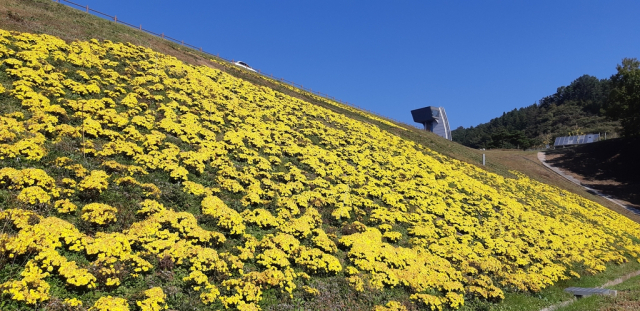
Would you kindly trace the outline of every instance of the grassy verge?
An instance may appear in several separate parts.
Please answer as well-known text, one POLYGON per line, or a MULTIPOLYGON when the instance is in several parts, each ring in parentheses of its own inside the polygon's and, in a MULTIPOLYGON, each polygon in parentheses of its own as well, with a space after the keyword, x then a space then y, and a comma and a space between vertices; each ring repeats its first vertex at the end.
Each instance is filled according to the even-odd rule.
MULTIPOLYGON (((564 291, 565 288, 572 287, 597 287, 622 276, 640 270, 640 264, 635 259, 627 263, 619 265, 608 265, 605 272, 594 275, 584 275, 579 279, 572 279, 558 282, 553 286, 546 288, 538 293, 510 292, 506 292, 504 301, 499 304, 493 304, 482 301, 469 301, 460 311, 483 310, 508 311, 534 311, 571 299, 572 295, 564 291)), ((619 298, 609 298, 598 296, 590 297, 587 299, 582 299, 564 309, 557 310, 599 310, 596 308, 587 307, 581 308, 581 306, 585 306, 608 303, 613 304, 624 301, 636 302, 636 310, 640 309, 640 288, 639 277, 634 277, 610 289, 616 289, 625 290, 625 292, 619 293, 619 298), (574 305, 579 306, 574 309, 574 305)))
POLYGON ((640 275, 627 280, 622 283, 612 287, 610 289, 618 290, 618 295, 614 297, 594 295, 585 298, 579 299, 570 305, 557 309, 557 311, 578 311, 601 310, 640 310, 640 275))
POLYGON ((537 158, 537 151, 503 150, 488 150, 480 152, 486 153, 488 167, 496 163, 498 167, 505 167, 511 170, 516 170, 521 172, 540 182, 551 185, 578 194, 583 197, 598 203, 614 211, 627 217, 632 220, 640 223, 640 216, 632 213, 625 209, 599 196, 594 195, 588 192, 582 187, 575 184, 565 179, 541 164, 537 158))

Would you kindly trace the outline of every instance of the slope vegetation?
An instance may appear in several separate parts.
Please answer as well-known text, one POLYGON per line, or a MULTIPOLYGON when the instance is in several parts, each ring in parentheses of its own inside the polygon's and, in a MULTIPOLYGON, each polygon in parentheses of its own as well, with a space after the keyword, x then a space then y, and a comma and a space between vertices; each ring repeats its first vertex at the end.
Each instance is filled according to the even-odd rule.
POLYGON ((0 220, 0 269, 3 311, 34 307, 155 310, 166 306, 178 310, 232 308, 244 310, 279 308, 308 302, 329 310, 350 301, 328 301, 325 289, 342 284, 342 291, 376 299, 361 299, 352 307, 457 309, 468 299, 500 301, 506 291, 538 291, 561 280, 604 271, 606 263, 620 263, 640 257, 640 225, 569 192, 538 183, 513 171, 517 178, 506 178, 447 157, 378 128, 262 86, 254 85, 207 66, 193 66, 141 46, 94 40, 69 43, 52 36, 0 31, 0 220))
MULTIPOLYGON (((481 154, 477 151, 449 141, 431 133, 385 119, 315 95, 267 77, 245 70, 214 57, 126 26, 103 19, 49 0, 5 0, 0 3, 0 29, 32 33, 53 35, 69 43, 75 40, 87 41, 93 38, 115 42, 129 43, 150 48, 157 52, 174 57, 188 64, 212 67, 258 86, 265 86, 276 91, 335 112, 356 120, 372 124, 388 132, 423 145, 427 145, 430 149, 456 159, 477 165, 481 165, 481 154)), ((501 163, 490 162, 486 169, 504 176, 514 177, 501 163)))

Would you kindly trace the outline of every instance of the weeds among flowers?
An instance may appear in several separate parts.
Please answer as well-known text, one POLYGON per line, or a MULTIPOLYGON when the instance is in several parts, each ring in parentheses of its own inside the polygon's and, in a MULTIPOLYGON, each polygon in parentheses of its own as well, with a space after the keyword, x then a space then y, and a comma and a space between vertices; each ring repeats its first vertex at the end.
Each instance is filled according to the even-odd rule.
MULTIPOLYGON (((311 300, 324 294, 312 282, 341 277, 354 293, 401 287, 406 299, 433 310, 458 308, 468 299, 502 300, 505 290, 538 291, 566 278, 603 271, 607 263, 621 263, 640 256, 640 225, 578 196, 534 181, 522 175, 510 180, 447 157, 366 124, 266 88, 256 86, 206 66, 192 66, 139 46, 96 40, 68 43, 52 36, 0 31, 0 190, 13 199, 1 207, 0 220, 9 230, 0 233, 0 255, 27 263, 0 287, 2 296, 28 306, 77 295, 68 304, 90 306, 91 310, 160 310, 172 306, 170 286, 134 287, 145 278, 168 274, 179 293, 197 294, 203 307, 260 310, 266 292, 291 297, 298 293, 311 300), (98 299, 82 296, 89 288, 106 294, 98 299), (65 286, 53 283, 53 278, 63 280, 65 286), (69 295, 57 298, 61 290, 69 295)), ((377 310, 405 310, 404 305, 391 300, 377 310)))

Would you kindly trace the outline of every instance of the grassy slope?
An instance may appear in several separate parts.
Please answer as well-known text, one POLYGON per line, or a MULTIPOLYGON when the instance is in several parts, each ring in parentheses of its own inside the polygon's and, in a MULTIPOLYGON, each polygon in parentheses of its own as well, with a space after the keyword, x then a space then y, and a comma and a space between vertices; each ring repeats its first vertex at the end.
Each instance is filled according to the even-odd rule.
MULTIPOLYGON (((49 34, 62 38, 67 41, 97 39, 106 39, 116 42, 127 42, 151 48, 155 51, 172 56, 193 65, 206 65, 223 71, 257 85, 263 85, 286 94, 329 109, 355 119, 367 122, 407 139, 421 143, 438 152, 459 160, 477 165, 481 163, 481 154, 477 151, 443 139, 436 135, 419 130, 413 127, 402 124, 397 124, 404 129, 390 126, 346 109, 316 99, 305 92, 296 92, 284 87, 280 84, 268 81, 253 73, 230 66, 225 66, 211 60, 210 56, 140 31, 102 19, 51 1, 43 0, 7 0, 0 3, 0 29, 49 34)), ((511 176, 505 167, 498 165, 493 165, 488 168, 497 174, 511 176)))
MULTIPOLYGON (((493 305, 477 301, 469 303, 460 311, 473 310, 517 311, 536 311, 554 304, 569 300, 573 297, 570 293, 564 292, 564 288, 573 287, 597 287, 626 274, 640 270, 640 263, 636 262, 631 262, 624 265, 608 265, 607 272, 600 274, 583 276, 580 280, 573 279, 559 282, 555 285, 547 288, 538 293, 506 293, 504 302, 498 305, 493 305)), ((637 301, 637 296, 633 295, 639 291, 637 289, 629 295, 621 295, 617 301, 619 303, 637 301)), ((569 307, 565 310, 599 310, 592 306, 581 304, 576 304, 577 308, 569 307)), ((627 284, 639 279, 636 277, 626 281, 622 284, 627 284)), ((618 289, 621 284, 610 289, 618 289)), ((594 305, 601 302, 601 298, 594 305)))
POLYGON ((594 195, 584 190, 584 188, 566 180, 540 163, 537 158, 537 151, 529 151, 525 152, 518 150, 486 150, 488 164, 494 162, 513 170, 517 170, 524 173, 541 182, 551 185, 573 192, 598 203, 627 217, 637 222, 640 222, 640 216, 636 215, 605 199, 599 196, 594 195))
MULTIPOLYGON (((318 99, 303 91, 293 91, 279 83, 273 83, 253 73, 230 66, 224 66, 220 62, 212 61, 210 56, 143 32, 99 18, 54 2, 45 0, 4 0, 0 5, 0 29, 49 34, 59 37, 67 41, 97 39, 106 39, 116 42, 130 42, 134 44, 148 47, 158 52, 176 57, 181 60, 194 65, 206 65, 220 70, 258 85, 263 85, 292 96, 323 107, 357 120, 368 122, 396 135, 423 145, 437 152, 461 161, 480 166, 483 152, 444 139, 436 135, 402 124, 395 127, 351 111, 318 99)), ((530 163, 529 159, 538 162, 530 154, 514 151, 505 152, 495 151, 485 151, 489 156, 485 169, 506 177, 513 177, 508 170, 518 170, 537 180, 578 194, 618 212, 623 212, 620 208, 608 201, 592 195, 582 189, 544 169, 540 169, 541 165, 530 163)), ((640 217, 628 216, 635 221, 640 222, 640 217)))
POLYGON ((580 299, 568 306, 556 310, 559 311, 579 311, 602 310, 627 310, 631 311, 640 309, 640 275, 627 280, 622 283, 612 287, 610 289, 618 290, 618 294, 617 297, 602 296, 595 295, 580 299))
MULTIPOLYGON (((473 164, 480 164, 481 152, 445 140, 430 133, 426 133, 410 127, 403 129, 396 128, 339 107, 316 100, 310 96, 291 91, 283 87, 234 68, 227 68, 216 63, 208 61, 206 57, 197 52, 186 49, 177 45, 123 26, 115 24, 45 0, 26 1, 7 0, 0 3, 0 28, 4 29, 38 33, 47 33, 69 40, 86 40, 92 38, 107 39, 115 41, 129 42, 150 47, 157 51, 171 55, 189 63, 214 67, 257 84, 269 86, 275 89, 344 114, 355 119, 362 120, 376 125, 383 129, 426 146, 436 151, 456 159, 473 164)), ((535 160, 535 154, 516 151, 486 151, 489 157, 487 169, 509 177, 508 169, 517 169, 540 181, 560 187, 579 194, 611 208, 607 201, 597 199, 544 169, 535 160)), ((506 310, 519 310, 525 305, 532 310, 565 299, 566 295, 560 289, 567 286, 589 286, 588 284, 599 284, 634 269, 639 269, 635 263, 607 270, 608 272, 592 278, 587 277, 570 284, 560 284, 535 295, 514 293, 508 294, 504 305, 498 306, 471 303, 466 309, 496 308, 506 310)))

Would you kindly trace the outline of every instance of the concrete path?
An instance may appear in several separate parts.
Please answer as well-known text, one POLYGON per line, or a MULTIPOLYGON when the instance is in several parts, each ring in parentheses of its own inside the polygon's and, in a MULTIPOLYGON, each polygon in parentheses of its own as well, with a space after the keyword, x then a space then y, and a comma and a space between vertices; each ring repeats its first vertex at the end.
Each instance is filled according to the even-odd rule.
POLYGON ((610 201, 615 204, 624 208, 630 212, 635 214, 640 215, 640 210, 632 207, 627 206, 621 203, 613 197, 609 195, 600 192, 592 188, 582 185, 580 181, 573 177, 568 175, 563 172, 558 168, 550 165, 546 162, 546 157, 544 152, 538 152, 537 156, 541 163, 556 173, 568 180, 586 189, 590 193, 600 196, 610 201))

